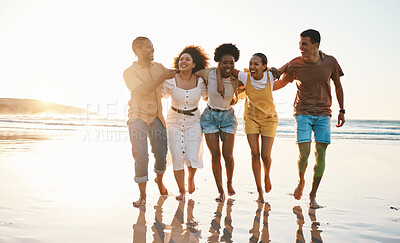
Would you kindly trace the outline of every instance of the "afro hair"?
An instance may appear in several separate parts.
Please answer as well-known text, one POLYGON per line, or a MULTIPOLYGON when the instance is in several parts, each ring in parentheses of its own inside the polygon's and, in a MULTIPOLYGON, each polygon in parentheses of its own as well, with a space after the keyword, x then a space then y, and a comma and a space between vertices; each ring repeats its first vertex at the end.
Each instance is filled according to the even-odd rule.
POLYGON ((214 61, 217 62, 219 62, 224 55, 228 54, 233 56, 235 60, 235 62, 238 61, 238 60, 240 56, 240 52, 237 47, 234 44, 228 43, 218 46, 215 50, 214 57, 214 61))
POLYGON ((196 64, 192 71, 192 73, 194 73, 209 66, 209 61, 208 63, 209 58, 207 54, 205 53, 204 49, 199 46, 196 46, 192 45, 190 46, 186 46, 176 58, 174 58, 174 68, 179 69, 179 60, 182 55, 182 54, 186 53, 190 54, 192 58, 194 63, 196 64))

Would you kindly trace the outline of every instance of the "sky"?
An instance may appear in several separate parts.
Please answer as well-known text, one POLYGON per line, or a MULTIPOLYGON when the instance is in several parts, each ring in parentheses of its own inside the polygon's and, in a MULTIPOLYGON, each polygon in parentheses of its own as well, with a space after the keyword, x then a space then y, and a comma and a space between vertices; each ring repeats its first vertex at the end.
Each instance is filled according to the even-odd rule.
MULTIPOLYGON (((187 45, 198 45, 203 47, 212 59, 215 48, 222 43, 235 43, 242 53, 235 67, 241 69, 247 67, 252 53, 262 52, 268 56, 269 66, 279 67, 300 54, 298 47, 299 35, 302 31, 310 28, 318 30, 322 37, 320 49, 338 60, 345 74, 341 79, 345 96, 346 119, 400 120, 400 80, 395 73, 399 66, 400 46, 400 0, 356 0, 319 1, 309 0, 283 0, 279 1, 259 0, 236 0, 224 1, 214 0, 192 1, 149 1, 123 0, 119 1, 91 0, 0 0, 0 98, 23 98, 36 99, 84 108, 102 113, 116 113, 126 117, 126 108, 130 95, 123 81, 122 72, 137 59, 131 49, 131 42, 138 36, 150 37, 155 49, 155 61, 162 63, 165 67, 171 67, 174 57, 187 45)), ((274 93, 279 117, 291 117, 296 88, 294 83, 274 93)), ((337 117, 338 107, 332 82, 333 100, 333 117, 337 117)))

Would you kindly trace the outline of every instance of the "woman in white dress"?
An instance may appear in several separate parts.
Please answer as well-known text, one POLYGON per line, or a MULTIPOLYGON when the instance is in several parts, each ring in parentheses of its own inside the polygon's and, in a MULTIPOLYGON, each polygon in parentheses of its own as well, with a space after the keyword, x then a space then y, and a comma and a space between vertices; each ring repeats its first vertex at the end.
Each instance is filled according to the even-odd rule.
POLYGON ((196 77, 193 73, 208 66, 208 57, 202 48, 197 46, 186 46, 174 61, 174 67, 179 70, 173 79, 166 80, 163 84, 163 97, 171 97, 171 107, 168 113, 166 123, 168 144, 172 159, 174 174, 179 190, 179 195, 175 198, 178 200, 184 200, 186 191, 184 182, 185 176, 184 164, 186 164, 188 169, 188 192, 192 194, 195 190, 194 176, 198 168, 203 168, 202 153, 202 132, 200 124, 200 112, 197 107, 201 97, 207 98, 207 88, 202 78, 196 77))

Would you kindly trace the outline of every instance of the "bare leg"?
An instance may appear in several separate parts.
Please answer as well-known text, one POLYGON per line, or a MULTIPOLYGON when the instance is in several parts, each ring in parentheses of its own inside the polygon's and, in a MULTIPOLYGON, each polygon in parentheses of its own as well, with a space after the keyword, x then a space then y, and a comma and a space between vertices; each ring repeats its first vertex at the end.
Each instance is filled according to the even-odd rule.
POLYGON ((192 194, 195 190, 195 188, 194 177, 197 170, 196 168, 188 167, 188 190, 189 194, 192 194))
POLYGON ((176 199, 182 201, 186 200, 185 199, 185 194, 186 192, 184 182, 185 172, 183 168, 182 170, 178 170, 174 171, 175 180, 176 180, 179 190, 180 195, 176 196, 176 199))
POLYGON ((265 192, 270 192, 272 188, 270 177, 270 170, 272 161, 271 157, 271 153, 274 140, 274 137, 267 137, 261 136, 262 145, 261 153, 261 157, 263 162, 265 178, 264 180, 265 186, 265 192))
POLYGON ((305 179, 304 177, 305 173, 308 163, 308 158, 309 156, 311 143, 310 142, 307 142, 303 143, 299 143, 298 145, 299 151, 298 164, 299 182, 294 192, 294 198, 298 200, 300 200, 301 199, 305 183, 305 179))
POLYGON ((136 207, 140 207, 145 205, 146 203, 146 188, 147 182, 143 182, 145 183, 138 183, 139 190, 140 192, 140 196, 138 200, 134 202, 133 201, 133 206, 136 207))
POLYGON ((157 184, 161 195, 168 195, 168 191, 164 185, 163 182, 163 177, 164 173, 160 174, 157 174, 157 178, 156 176, 155 181, 157 184))
POLYGON ((247 139, 251 150, 252 166, 253 173, 255 180, 258 193, 258 197, 257 202, 260 203, 264 203, 263 191, 261 183, 261 166, 260 159, 259 138, 259 134, 247 134, 247 139))
POLYGON ((233 154, 234 140, 235 136, 236 135, 223 132, 221 132, 221 136, 223 141, 222 144, 222 151, 225 162, 225 165, 227 177, 227 185, 228 195, 231 196, 235 194, 235 192, 232 185, 233 174, 234 168, 234 161, 233 154))
POLYGON ((221 158, 219 142, 219 134, 217 133, 214 133, 210 134, 205 134, 205 136, 206 142, 211 154, 212 158, 212 168, 214 177, 217 187, 219 194, 219 195, 215 200, 220 202, 224 200, 225 196, 224 194, 224 190, 222 184, 222 171, 220 158, 221 158))
POLYGON ((316 201, 316 194, 321 180, 325 169, 325 163, 326 151, 328 144, 322 143, 318 143, 317 141, 315 149, 315 153, 316 163, 314 167, 314 174, 312 186, 312 189, 309 195, 310 203, 310 207, 315 209, 320 207, 316 201))

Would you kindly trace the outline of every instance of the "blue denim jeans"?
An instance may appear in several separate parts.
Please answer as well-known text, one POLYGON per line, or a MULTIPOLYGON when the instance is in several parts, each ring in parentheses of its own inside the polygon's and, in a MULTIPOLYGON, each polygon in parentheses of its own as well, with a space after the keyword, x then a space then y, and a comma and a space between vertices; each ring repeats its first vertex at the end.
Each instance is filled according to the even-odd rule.
POLYGON ((147 139, 149 138, 152 150, 155 160, 154 169, 155 173, 160 174, 164 173, 166 169, 167 141, 166 130, 159 118, 157 116, 149 126, 143 121, 139 119, 134 119, 128 122, 129 132, 130 138, 132 146, 132 152, 135 162, 135 176, 134 180, 138 183, 143 183, 148 181, 148 166, 149 160, 148 147, 148 143, 147 139))

